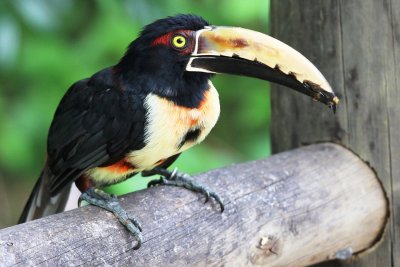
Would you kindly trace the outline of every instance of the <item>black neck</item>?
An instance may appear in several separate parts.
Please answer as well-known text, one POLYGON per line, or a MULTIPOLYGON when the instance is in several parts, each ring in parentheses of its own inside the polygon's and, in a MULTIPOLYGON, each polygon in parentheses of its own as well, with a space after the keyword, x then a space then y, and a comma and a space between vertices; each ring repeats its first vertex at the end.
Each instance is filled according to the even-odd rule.
POLYGON ((176 58, 167 58, 166 53, 157 54, 156 50, 151 55, 141 56, 136 56, 132 54, 126 54, 119 64, 115 66, 116 73, 121 77, 121 81, 128 90, 140 91, 146 94, 152 93, 169 100, 180 106, 191 108, 195 108, 199 106, 204 97, 204 93, 209 89, 208 81, 212 74, 196 72, 187 72, 186 69, 187 60, 183 61, 177 61, 176 58))

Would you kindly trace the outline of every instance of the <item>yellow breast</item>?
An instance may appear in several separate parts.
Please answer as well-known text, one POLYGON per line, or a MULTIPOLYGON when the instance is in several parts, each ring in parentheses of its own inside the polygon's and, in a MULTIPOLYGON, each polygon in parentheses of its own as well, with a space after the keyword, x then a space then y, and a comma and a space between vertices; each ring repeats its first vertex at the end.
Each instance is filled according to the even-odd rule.
POLYGON ((153 168, 159 161, 170 157, 176 154, 184 151, 196 144, 204 140, 216 123, 220 114, 219 96, 214 86, 209 82, 210 89, 205 93, 205 97, 201 104, 198 108, 189 108, 177 106, 171 101, 153 94, 148 95, 145 100, 145 104, 147 112, 147 124, 145 130, 145 141, 146 145, 143 149, 130 153, 127 159, 130 163, 136 167, 136 170, 148 170, 153 168), (183 139, 188 132, 194 129, 200 129, 199 136, 192 142, 188 142, 182 143, 183 139))

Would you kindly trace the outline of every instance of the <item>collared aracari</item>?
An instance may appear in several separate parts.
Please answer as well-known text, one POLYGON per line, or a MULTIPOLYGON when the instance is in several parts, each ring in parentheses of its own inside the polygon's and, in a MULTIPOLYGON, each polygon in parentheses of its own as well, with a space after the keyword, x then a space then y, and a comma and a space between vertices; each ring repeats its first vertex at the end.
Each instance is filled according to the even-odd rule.
POLYGON ((339 101, 326 80, 313 64, 298 52, 281 42, 264 34, 242 28, 210 26, 203 18, 192 15, 178 15, 156 21, 145 27, 138 38, 130 44, 125 54, 118 63, 72 85, 62 99, 55 113, 48 135, 46 163, 21 216, 20 223, 63 211, 72 182, 83 192, 79 199, 113 212, 120 221, 133 235, 137 243, 135 248, 139 247, 142 241, 140 224, 120 207, 117 198, 101 191, 100 187, 121 182, 141 172, 147 175, 160 174, 161 179, 150 182, 150 186, 165 184, 184 187, 212 198, 219 203, 223 212, 223 205, 219 196, 194 180, 187 174, 166 170, 182 152, 203 141, 217 122, 220 110, 218 93, 209 79, 216 73, 236 74, 259 78, 285 85, 327 105, 334 110, 339 101))

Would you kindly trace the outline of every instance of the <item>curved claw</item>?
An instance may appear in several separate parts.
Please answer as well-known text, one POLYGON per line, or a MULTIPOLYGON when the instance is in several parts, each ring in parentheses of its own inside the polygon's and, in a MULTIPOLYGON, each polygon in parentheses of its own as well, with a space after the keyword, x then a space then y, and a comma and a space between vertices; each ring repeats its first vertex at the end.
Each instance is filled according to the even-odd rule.
POLYGON ((158 185, 159 184, 159 180, 151 180, 149 183, 148 181, 147 188, 150 188, 158 185))
POLYGON ((221 213, 224 211, 224 205, 221 199, 218 194, 214 193, 216 192, 209 191, 206 189, 205 189, 201 192, 204 196, 205 195, 206 198, 204 203, 206 203, 208 202, 210 198, 212 198, 218 203, 220 207, 221 213))
POLYGON ((147 185, 148 188, 155 186, 161 185, 166 183, 166 181, 164 177, 160 177, 158 180, 151 180, 147 185))
POLYGON ((205 196, 205 200, 204 203, 207 203, 209 201, 210 197, 210 192, 206 190, 202 191, 204 192, 200 192, 205 196))
POLYGON ((138 238, 136 241, 136 245, 131 248, 134 250, 138 250, 141 246, 141 242, 138 238))
POLYGON ((82 198, 82 197, 81 195, 78 199, 78 207, 82 207, 82 203, 84 202, 81 202, 86 200, 82 198))
POLYGON ((140 233, 138 235, 134 235, 134 238, 136 242, 136 245, 133 246, 132 249, 135 250, 139 249, 141 247, 142 243, 142 237, 140 233))
POLYGON ((216 193, 212 192, 211 193, 211 197, 215 198, 214 199, 220 206, 221 214, 224 210, 224 205, 220 197, 216 193))

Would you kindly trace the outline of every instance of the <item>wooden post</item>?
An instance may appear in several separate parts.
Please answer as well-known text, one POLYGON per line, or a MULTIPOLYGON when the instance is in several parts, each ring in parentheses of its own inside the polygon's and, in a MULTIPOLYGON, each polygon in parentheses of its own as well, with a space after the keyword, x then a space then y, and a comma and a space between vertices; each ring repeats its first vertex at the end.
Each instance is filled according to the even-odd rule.
POLYGON ((132 237, 109 212, 90 206, 70 211, 0 230, 0 266, 95 266, 99 265, 124 266, 303 266, 335 258, 345 258, 371 247, 379 240, 387 220, 387 199, 374 172, 354 154, 340 146, 327 143, 307 147, 279 154, 264 160, 247 163, 216 170, 197 176, 198 179, 220 193, 225 203, 225 211, 221 214, 216 206, 199 200, 199 196, 185 189, 173 187, 156 187, 121 197, 122 205, 142 222, 144 242, 140 250, 132 250, 132 237))
POLYGON ((338 94, 341 100, 336 117, 320 104, 314 103, 305 97, 277 86, 272 89, 272 129, 273 151, 277 152, 301 146, 305 143, 311 143, 323 140, 333 140, 341 143, 350 148, 362 158, 370 163, 377 172, 387 192, 391 205, 391 218, 387 235, 377 250, 354 261, 349 266, 375 267, 380 266, 400 266, 400 103, 400 1, 388 0, 327 0, 321 1, 271 0, 272 35, 295 48, 316 64, 338 94))

